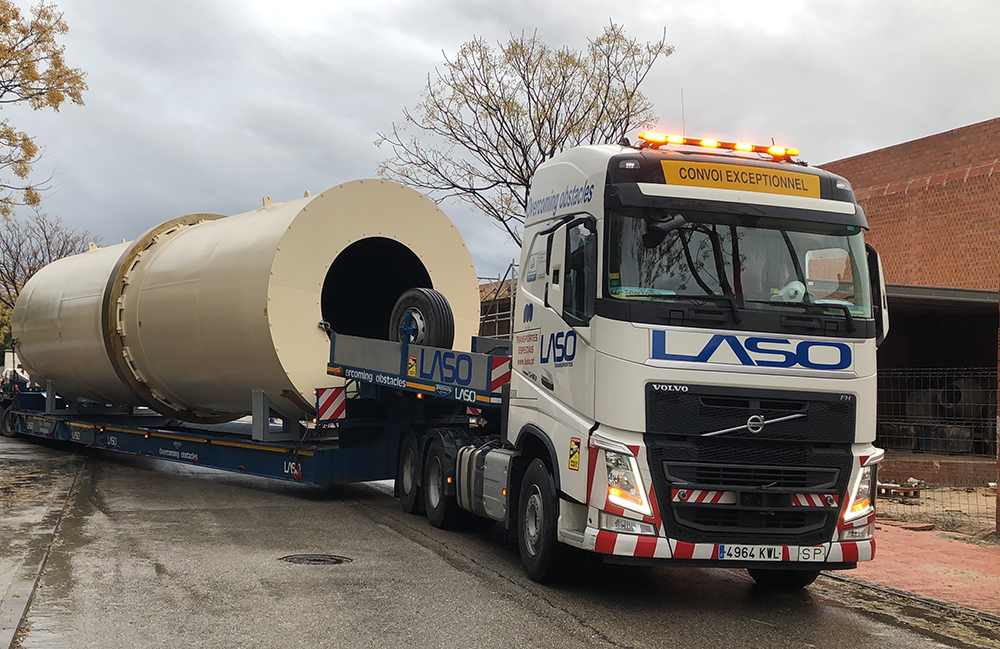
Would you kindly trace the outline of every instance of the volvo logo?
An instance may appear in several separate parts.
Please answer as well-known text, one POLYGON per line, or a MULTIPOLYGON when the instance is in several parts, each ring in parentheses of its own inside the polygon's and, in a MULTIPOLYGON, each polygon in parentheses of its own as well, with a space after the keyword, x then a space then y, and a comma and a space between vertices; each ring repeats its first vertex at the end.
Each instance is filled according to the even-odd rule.
POLYGON ((764 427, 765 423, 767 423, 761 415, 753 415, 747 420, 746 427, 751 433, 758 434, 764 427))
POLYGON ((745 424, 711 432, 701 433, 701 437, 709 437, 746 430, 753 434, 760 433, 766 424, 774 424, 806 417, 806 413, 798 413, 769 420, 765 420, 763 416, 757 414, 750 416, 745 424))

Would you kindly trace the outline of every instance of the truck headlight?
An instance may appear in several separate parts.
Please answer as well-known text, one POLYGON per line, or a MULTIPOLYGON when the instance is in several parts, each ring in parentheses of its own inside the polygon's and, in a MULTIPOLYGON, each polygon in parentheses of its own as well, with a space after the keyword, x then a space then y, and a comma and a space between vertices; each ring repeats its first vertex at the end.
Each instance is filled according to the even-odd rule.
POLYGON ((876 473, 874 465, 862 467, 857 480, 854 484, 843 519, 846 523, 869 515, 874 512, 875 480, 876 473))
POLYGON ((646 498, 637 460, 632 456, 605 450, 608 486, 608 500, 612 503, 626 509, 640 513, 646 516, 652 516, 651 508, 646 498))

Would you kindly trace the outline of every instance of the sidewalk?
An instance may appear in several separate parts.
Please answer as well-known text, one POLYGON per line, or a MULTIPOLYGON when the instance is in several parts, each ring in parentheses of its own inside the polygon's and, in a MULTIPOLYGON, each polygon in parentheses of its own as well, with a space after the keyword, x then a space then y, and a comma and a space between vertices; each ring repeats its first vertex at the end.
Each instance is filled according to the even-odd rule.
POLYGON ((43 446, 0 437, 0 598, 0 649, 5 649, 12 644, 14 636, 34 593, 36 582, 42 569, 76 474, 83 461, 80 457, 52 450, 43 446))
POLYGON ((960 606, 1000 617, 1000 545, 977 545, 961 540, 961 535, 936 530, 924 531, 912 531, 893 521, 879 521, 876 527, 876 555, 874 561, 859 563, 857 569, 840 574, 871 583, 913 593, 920 596, 960 606))

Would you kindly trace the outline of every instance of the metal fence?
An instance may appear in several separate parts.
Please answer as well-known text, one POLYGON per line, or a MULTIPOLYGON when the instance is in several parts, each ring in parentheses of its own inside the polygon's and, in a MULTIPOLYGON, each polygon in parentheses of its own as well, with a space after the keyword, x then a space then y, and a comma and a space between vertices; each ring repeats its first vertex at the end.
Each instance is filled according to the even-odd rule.
POLYGON ((993 368, 951 368, 947 369, 913 369, 880 371, 878 377, 878 408, 876 445, 886 450, 886 458, 879 470, 881 515, 908 520, 918 519, 935 523, 941 528, 973 533, 996 528, 997 439, 996 430, 997 371, 993 368))

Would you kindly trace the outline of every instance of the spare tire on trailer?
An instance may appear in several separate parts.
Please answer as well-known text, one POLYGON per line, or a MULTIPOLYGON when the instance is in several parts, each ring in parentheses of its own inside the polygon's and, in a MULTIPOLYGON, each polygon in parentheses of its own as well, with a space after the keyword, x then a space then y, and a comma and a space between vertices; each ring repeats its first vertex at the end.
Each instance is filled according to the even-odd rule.
POLYGON ((436 290, 424 288, 414 288, 403 292, 396 302, 390 318, 388 336, 390 340, 403 342, 404 333, 400 330, 406 323, 406 316, 410 314, 415 332, 410 338, 409 343, 435 347, 452 348, 454 342, 455 326, 454 318, 450 305, 444 295, 436 290))

